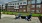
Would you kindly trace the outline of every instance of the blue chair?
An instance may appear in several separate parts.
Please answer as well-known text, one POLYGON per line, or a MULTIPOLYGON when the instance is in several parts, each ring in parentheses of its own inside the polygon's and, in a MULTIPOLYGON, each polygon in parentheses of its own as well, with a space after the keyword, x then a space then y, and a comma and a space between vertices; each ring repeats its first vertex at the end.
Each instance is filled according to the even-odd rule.
POLYGON ((30 19, 31 21, 31 17, 33 16, 29 15, 27 20, 29 21, 30 19))
POLYGON ((30 21, 29 20, 31 21, 32 14, 28 15, 30 16, 26 16, 26 20, 30 21))
POLYGON ((20 14, 14 19, 19 19, 21 16, 21 14, 20 14))

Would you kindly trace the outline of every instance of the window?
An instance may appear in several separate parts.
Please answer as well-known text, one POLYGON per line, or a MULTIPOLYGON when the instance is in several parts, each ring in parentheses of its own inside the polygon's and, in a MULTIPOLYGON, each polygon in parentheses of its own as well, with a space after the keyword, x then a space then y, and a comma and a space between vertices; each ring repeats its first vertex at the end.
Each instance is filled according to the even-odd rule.
POLYGON ((41 3, 41 0, 37 0, 37 3, 41 3))
POLYGON ((23 6, 23 8, 26 8, 26 6, 23 6))
POLYGON ((19 6, 16 6, 16 8, 19 8, 19 6))
POLYGON ((8 8, 11 8, 9 5, 8 8))
POLYGON ((23 11, 26 12, 26 10, 23 11))
POLYGON ((23 2, 23 4, 26 4, 26 2, 23 2))
POLYGON ((14 4, 13 3, 13 5, 14 5, 14 4))
POLYGON ((15 5, 19 5, 19 3, 15 3, 15 5))
POLYGON ((40 8, 41 6, 42 5, 37 5, 37 8, 40 8))
POLYGON ((28 4, 31 4, 30 0, 29 2, 28 0, 28 4))
POLYGON ((35 0, 32 0, 31 3, 31 4, 35 4, 35 0))
POLYGON ((19 10, 19 12, 22 12, 22 10, 19 10))
POLYGON ((36 10, 36 13, 40 13, 40 10, 36 10))
POLYGON ((36 12, 34 11, 36 10, 31 10, 32 13, 36 12))
POLYGON ((16 4, 19 5, 19 3, 16 4))
POLYGON ((15 9, 14 11, 16 11, 15 9))
POLYGON ((22 3, 23 2, 19 3, 22 4, 22 3))
POLYGON ((14 6, 14 8, 19 8, 19 6, 14 6))
POLYGON ((11 5, 13 4, 8 4, 11 5))
POLYGON ((18 10, 17 11, 18 13, 18 10))
POLYGON ((31 10, 34 12, 36 10, 31 10))
POLYGON ((15 4, 16 6, 16 3, 15 4))
POLYGON ((19 7, 22 8, 22 6, 19 7))
POLYGON ((29 8, 30 8, 29 4, 28 7, 29 8))
POLYGON ((16 6, 13 7, 16 8, 16 6))
POLYGON ((32 8, 35 8, 35 5, 32 5, 32 8))

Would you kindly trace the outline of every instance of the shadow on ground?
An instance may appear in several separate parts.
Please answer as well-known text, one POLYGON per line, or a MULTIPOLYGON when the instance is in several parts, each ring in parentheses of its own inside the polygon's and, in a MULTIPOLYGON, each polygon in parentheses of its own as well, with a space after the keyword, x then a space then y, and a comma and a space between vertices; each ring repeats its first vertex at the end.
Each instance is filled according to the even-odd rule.
POLYGON ((40 16, 38 17, 41 23, 42 23, 42 16, 40 16))

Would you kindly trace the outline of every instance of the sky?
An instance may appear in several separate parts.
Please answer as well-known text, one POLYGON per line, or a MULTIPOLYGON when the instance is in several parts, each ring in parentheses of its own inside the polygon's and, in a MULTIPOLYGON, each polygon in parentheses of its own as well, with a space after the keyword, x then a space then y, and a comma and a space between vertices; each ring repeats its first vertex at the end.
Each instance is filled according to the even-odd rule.
POLYGON ((14 0, 0 0, 0 4, 6 3, 12 1, 16 1, 14 0))
MULTIPOLYGON (((14 0, 0 0, 0 4, 6 3, 12 1, 16 1, 14 0)), ((37 0, 37 3, 40 3, 40 0, 37 0)), ((34 2, 35 1, 31 2, 34 3, 34 2)))

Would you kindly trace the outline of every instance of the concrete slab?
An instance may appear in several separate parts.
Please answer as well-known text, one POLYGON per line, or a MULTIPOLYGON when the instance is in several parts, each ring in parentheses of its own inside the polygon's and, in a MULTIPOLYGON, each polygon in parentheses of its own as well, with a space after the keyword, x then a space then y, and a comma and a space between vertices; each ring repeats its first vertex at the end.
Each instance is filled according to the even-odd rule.
MULTIPOLYGON (((7 17, 7 16, 5 18, 0 19, 0 23, 40 23, 40 21, 39 20, 38 17, 33 17, 31 18, 31 21, 28 21, 24 19, 18 19, 16 20, 14 18, 10 18, 11 16, 10 17, 7 17)), ((2 16, 6 14, 2 14, 2 16)), ((13 17, 13 16, 12 16, 13 17)))
POLYGON ((11 18, 15 18, 15 15, 13 15, 1 14, 1 18, 7 17, 11 18))

